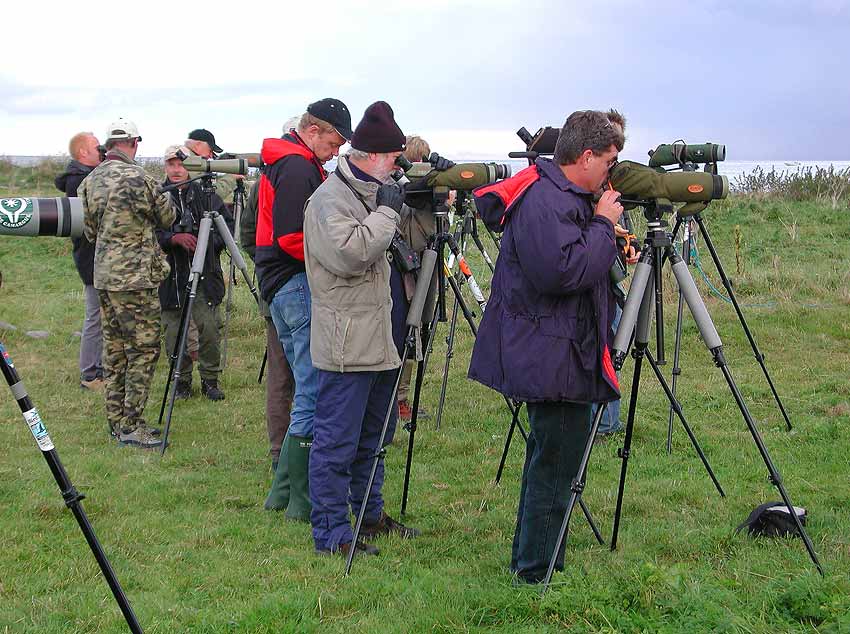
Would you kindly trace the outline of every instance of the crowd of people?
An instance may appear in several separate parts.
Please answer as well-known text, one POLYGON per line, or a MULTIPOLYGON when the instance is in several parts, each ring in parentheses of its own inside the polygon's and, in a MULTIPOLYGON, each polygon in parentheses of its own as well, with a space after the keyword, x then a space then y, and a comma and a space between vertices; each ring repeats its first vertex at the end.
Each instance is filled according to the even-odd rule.
MULTIPOLYGON (((404 135, 389 104, 379 100, 368 107, 356 127, 344 102, 329 97, 315 102, 283 126, 283 136, 262 141, 262 167, 240 218, 240 244, 254 260, 266 329, 267 354, 266 413, 273 477, 265 508, 311 524, 316 553, 379 554, 374 539, 385 534, 414 539, 420 533, 386 514, 381 493, 384 480, 383 459, 367 492, 372 458, 382 452, 378 445, 387 411, 391 419, 384 443, 391 444, 398 416, 411 417, 407 394, 414 362, 400 368, 408 306, 417 280, 394 264, 387 250, 397 234, 421 253, 435 229, 430 208, 407 204, 404 188, 391 177, 402 154, 410 161, 430 160, 436 170, 454 165, 432 152, 424 139, 404 135), (365 504, 364 522, 356 544, 351 522, 365 504), (335 157, 337 166, 330 174, 324 166, 335 157)), ((608 271, 616 255, 616 225, 623 208, 610 188, 596 201, 623 146, 625 121, 617 112, 580 111, 570 116, 562 129, 553 159, 538 158, 532 180, 505 179, 481 199, 505 208, 504 232, 489 302, 473 352, 469 377, 527 405, 530 425, 511 565, 518 578, 532 583, 542 580, 589 427, 592 403, 613 402, 620 396, 608 349, 615 307, 608 271)), ((188 180, 184 156, 214 157, 222 152, 211 132, 198 128, 164 151, 165 180, 157 183, 135 160, 142 137, 132 121, 121 119, 109 126, 103 148, 92 133, 75 134, 69 146, 72 161, 55 183, 67 195, 82 199, 85 235, 74 241, 74 259, 85 289, 85 317, 80 354, 80 387, 104 392, 109 433, 121 444, 148 449, 162 446, 160 431, 145 422, 144 411, 163 339, 169 354, 175 349, 192 258, 198 245, 198 227, 204 211, 218 211, 231 231, 235 228, 230 202, 239 177, 219 175, 215 194, 188 180)), ((212 232, 190 317, 195 340, 179 369, 175 397, 191 398, 193 359, 198 362, 203 397, 221 402, 221 310, 225 287, 220 258, 225 243, 212 232)))

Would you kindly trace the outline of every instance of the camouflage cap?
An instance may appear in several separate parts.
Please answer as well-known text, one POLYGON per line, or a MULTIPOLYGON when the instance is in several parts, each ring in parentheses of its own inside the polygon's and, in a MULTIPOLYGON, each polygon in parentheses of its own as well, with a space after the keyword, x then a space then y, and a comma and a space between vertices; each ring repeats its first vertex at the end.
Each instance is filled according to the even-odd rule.
POLYGON ((139 135, 137 126, 132 121, 120 118, 109 125, 107 130, 106 141, 117 139, 129 139, 138 138, 141 142, 141 136, 139 135))
POLYGON ((178 156, 178 152, 182 153, 186 157, 193 156, 193 153, 186 147, 182 145, 171 145, 166 148, 163 157, 165 161, 175 158, 181 158, 178 156))

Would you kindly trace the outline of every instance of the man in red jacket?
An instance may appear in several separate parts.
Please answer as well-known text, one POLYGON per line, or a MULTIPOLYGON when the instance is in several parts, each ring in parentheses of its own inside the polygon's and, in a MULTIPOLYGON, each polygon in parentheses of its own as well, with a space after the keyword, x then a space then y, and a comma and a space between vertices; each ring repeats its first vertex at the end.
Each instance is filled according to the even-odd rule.
POLYGON ((282 448, 274 480, 264 507, 271 510, 286 510, 286 518, 309 521, 311 508, 308 482, 309 456, 318 383, 310 352, 311 298, 304 265, 303 232, 304 210, 307 200, 328 175, 322 165, 339 154, 340 149, 352 136, 350 113, 344 103, 336 99, 326 98, 309 105, 296 127, 279 139, 264 139, 261 156, 266 166, 260 180, 255 260, 261 295, 269 305, 274 325, 295 380, 295 391, 289 429, 282 448))

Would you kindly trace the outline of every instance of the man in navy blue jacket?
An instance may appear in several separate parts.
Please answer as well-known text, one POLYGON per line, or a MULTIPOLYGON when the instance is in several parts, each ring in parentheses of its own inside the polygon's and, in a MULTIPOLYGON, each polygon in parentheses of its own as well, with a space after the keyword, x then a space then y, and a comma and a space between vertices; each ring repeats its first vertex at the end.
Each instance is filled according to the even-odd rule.
MULTIPOLYGON (((608 348, 615 303, 608 274, 616 256, 614 225, 623 211, 618 192, 606 190, 594 208, 592 195, 602 189, 625 141, 621 127, 612 124, 606 112, 580 111, 570 115, 560 133, 553 160, 539 158, 535 166, 490 189, 506 207, 500 256, 494 274, 490 298, 474 348, 468 376, 511 398, 527 403, 530 425, 510 568, 523 580, 534 584, 544 579, 565 512, 571 480, 575 477, 588 434, 592 402, 608 402, 619 397, 619 387, 608 348)), ((563 546, 556 567, 563 570, 563 546)))

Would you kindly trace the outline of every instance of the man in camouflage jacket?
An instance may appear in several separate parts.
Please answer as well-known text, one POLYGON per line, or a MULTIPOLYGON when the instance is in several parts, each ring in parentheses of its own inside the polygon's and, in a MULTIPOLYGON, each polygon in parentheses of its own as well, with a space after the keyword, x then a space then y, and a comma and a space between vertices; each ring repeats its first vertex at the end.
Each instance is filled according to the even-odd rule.
POLYGON ((111 432, 123 444, 151 448, 161 445, 157 430, 146 427, 143 415, 160 350, 160 309, 157 290, 160 282, 168 275, 168 265, 154 233, 156 227, 167 229, 175 220, 175 213, 166 196, 157 193, 157 184, 134 160, 141 138, 134 123, 119 119, 109 127, 106 140, 107 158, 82 182, 78 192, 84 208, 84 231, 88 240, 95 243, 94 286, 98 293, 101 308, 104 354, 103 360, 107 419, 111 432))

